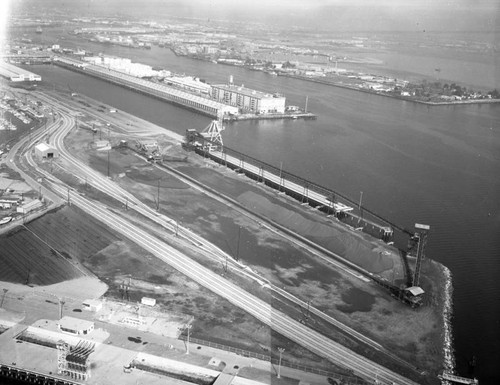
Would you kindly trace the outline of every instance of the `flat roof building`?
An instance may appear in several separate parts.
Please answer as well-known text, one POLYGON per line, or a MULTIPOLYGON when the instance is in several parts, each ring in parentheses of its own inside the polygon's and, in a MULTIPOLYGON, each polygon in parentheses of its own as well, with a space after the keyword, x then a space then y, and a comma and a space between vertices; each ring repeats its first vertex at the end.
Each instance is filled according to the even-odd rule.
POLYGON ((240 86, 234 85, 231 80, 229 84, 212 85, 212 98, 217 101, 237 107, 243 112, 249 112, 261 114, 278 113, 284 113, 286 98, 279 94, 271 94, 247 88, 242 85, 240 86))
POLYGON ((112 69, 108 69, 100 66, 94 65, 70 58, 64 57, 54 57, 55 63, 61 63, 64 65, 74 66, 83 70, 89 75, 96 76, 141 92, 146 92, 146 93, 167 101, 187 107, 214 117, 233 115, 237 115, 239 111, 237 107, 218 102, 212 99, 208 96, 204 97, 192 94, 166 85, 153 82, 140 78, 135 77, 112 69))
POLYGON ((26 214, 39 208, 43 206, 43 204, 39 199, 35 199, 22 205, 16 208, 16 212, 23 214, 26 214))
POLYGON ((80 319, 66 316, 62 317, 57 324, 58 327, 62 332, 75 335, 86 335, 91 333, 94 329, 94 322, 80 319))
POLYGON ((44 159, 57 158, 59 155, 58 150, 55 148, 51 146, 46 143, 41 143, 35 146, 35 155, 40 159, 46 158, 44 159))
POLYGON ((197 78, 190 76, 185 76, 181 77, 177 76, 172 76, 164 79, 164 83, 168 85, 173 85, 191 92, 195 92, 201 94, 209 94, 211 90, 211 86, 208 84, 203 82, 197 78))
POLYGON ((13 65, 4 61, 0 60, 0 76, 4 77, 14 82, 29 81, 42 81, 41 76, 13 65))

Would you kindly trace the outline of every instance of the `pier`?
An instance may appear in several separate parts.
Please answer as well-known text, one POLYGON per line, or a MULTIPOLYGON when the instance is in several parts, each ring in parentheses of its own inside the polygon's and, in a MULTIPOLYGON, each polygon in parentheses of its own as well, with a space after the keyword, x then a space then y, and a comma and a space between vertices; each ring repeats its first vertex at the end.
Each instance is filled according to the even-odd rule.
POLYGON ((56 65, 92 76, 133 90, 195 111, 211 117, 238 115, 238 108, 221 103, 210 99, 184 92, 160 83, 157 83, 133 76, 114 70, 80 61, 75 59, 61 56, 55 56, 53 62, 56 65))
POLYGON ((333 190, 312 182, 286 171, 280 166, 279 168, 222 145, 220 134, 209 133, 213 128, 215 120, 204 132, 199 133, 195 130, 188 130, 186 136, 186 147, 193 150, 199 154, 229 168, 254 180, 258 183, 262 183, 282 193, 293 197, 298 200, 301 204, 310 206, 329 215, 333 216, 356 229, 361 230, 387 242, 392 240, 394 228, 412 235, 414 234, 401 228, 370 211, 360 207, 360 205, 347 197, 333 190), (365 218, 367 212, 371 218, 365 218), (220 139, 214 141, 214 137, 220 139), (356 208, 359 213, 355 213, 356 208))
POLYGON ((448 373, 444 372, 443 374, 438 377, 441 379, 447 381, 452 381, 450 382, 461 384, 478 385, 479 383, 477 379, 472 379, 458 376, 448 373))

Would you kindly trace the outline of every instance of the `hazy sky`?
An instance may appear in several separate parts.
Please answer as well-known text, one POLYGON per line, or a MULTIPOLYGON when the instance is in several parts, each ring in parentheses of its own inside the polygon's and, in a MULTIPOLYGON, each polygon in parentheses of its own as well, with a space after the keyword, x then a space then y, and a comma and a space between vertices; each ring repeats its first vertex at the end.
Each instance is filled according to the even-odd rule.
POLYGON ((318 29, 327 29, 343 31, 418 30, 436 30, 455 31, 466 30, 495 31, 500 29, 500 0, 0 0, 2 4, 9 1, 17 7, 22 4, 24 8, 38 7, 47 11, 62 9, 72 10, 84 17, 87 13, 95 17, 101 13, 127 15, 152 19, 171 16, 206 19, 230 19, 240 21, 248 20, 318 29))

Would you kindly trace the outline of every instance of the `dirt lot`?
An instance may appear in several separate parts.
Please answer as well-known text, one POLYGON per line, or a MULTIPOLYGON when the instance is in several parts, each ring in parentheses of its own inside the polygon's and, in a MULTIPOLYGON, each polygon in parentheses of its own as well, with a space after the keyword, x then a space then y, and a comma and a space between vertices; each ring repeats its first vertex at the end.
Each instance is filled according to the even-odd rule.
POLYGON ((0 237, 0 260, 2 267, 0 270, 0 281, 5 281, 15 283, 20 283, 40 286, 53 284, 82 276, 84 273, 76 268, 76 266, 68 261, 62 253, 42 239, 32 233, 24 227, 18 227, 7 234, 0 237))

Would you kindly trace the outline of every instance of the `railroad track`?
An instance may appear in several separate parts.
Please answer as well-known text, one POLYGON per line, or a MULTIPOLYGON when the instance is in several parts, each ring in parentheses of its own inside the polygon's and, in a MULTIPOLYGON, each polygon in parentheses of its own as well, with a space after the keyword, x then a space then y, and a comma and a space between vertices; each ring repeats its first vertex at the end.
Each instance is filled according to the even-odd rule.
MULTIPOLYGON (((368 360, 285 315, 261 300, 255 297, 189 258, 177 250, 111 211, 106 206, 88 200, 74 191, 70 201, 118 232, 129 238, 184 274, 245 310, 280 333, 325 358, 351 369, 356 374, 370 380, 376 378, 387 383, 406 384, 414 384, 414 382, 368 360)), ((64 147, 63 139, 71 129, 74 123, 68 111, 59 110, 63 122, 52 136, 52 141, 59 149, 65 160, 85 175, 88 183, 122 202, 127 199, 137 211, 171 231, 175 231, 176 222, 158 213, 138 200, 134 196, 123 190, 103 176, 74 159, 64 147)), ((201 249, 203 253, 228 258, 227 254, 190 231, 183 229, 185 239, 201 249)), ((48 173, 44 172, 52 189, 65 198, 67 193, 67 187, 48 173)), ((32 167, 36 166, 28 151, 27 158, 32 167)), ((361 338, 355 334, 354 338, 361 338)))

